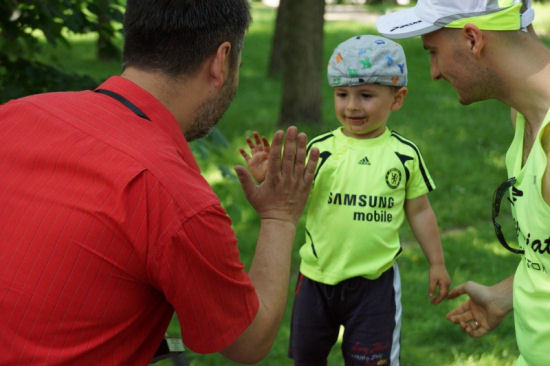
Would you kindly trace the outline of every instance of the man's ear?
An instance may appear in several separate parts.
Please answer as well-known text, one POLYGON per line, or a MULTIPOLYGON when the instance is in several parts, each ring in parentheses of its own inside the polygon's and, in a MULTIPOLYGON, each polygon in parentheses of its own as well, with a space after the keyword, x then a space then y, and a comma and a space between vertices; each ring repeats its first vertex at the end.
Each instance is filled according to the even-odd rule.
POLYGON ((210 58, 210 62, 208 70, 209 72, 209 78, 212 84, 211 85, 216 88, 220 88, 228 76, 229 75, 230 63, 231 43, 227 41, 221 44, 217 49, 215 54, 210 58))
POLYGON ((406 96, 409 90, 405 87, 401 87, 396 92, 395 91, 393 104, 391 106, 391 110, 395 112, 399 110, 402 106, 404 102, 406 96))
POLYGON ((485 46, 485 38, 483 32, 476 26, 472 24, 466 24, 462 30, 463 35, 468 43, 468 48, 472 54, 478 58, 480 57, 482 51, 485 46))

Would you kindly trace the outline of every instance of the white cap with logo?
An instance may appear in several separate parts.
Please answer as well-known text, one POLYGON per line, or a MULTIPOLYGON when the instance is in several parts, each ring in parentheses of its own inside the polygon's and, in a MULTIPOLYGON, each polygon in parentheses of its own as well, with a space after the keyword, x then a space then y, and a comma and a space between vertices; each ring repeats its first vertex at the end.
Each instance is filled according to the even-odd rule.
POLYGON ((483 30, 513 30, 524 29, 534 20, 534 12, 530 5, 530 0, 524 0, 527 10, 521 13, 522 0, 418 0, 416 6, 403 10, 381 16, 377 21, 377 26, 379 33, 386 37, 396 39, 408 38, 432 32, 444 27, 453 28, 461 28, 468 23, 474 24, 483 30))

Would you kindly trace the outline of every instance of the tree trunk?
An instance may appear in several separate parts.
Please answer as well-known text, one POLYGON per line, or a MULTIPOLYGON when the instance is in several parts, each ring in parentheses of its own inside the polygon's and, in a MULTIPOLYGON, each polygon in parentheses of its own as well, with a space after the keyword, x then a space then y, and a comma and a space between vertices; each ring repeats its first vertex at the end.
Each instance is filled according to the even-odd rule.
POLYGON ((279 5, 277 11, 276 21, 274 33, 272 41, 272 45, 269 65, 268 70, 268 77, 274 77, 278 76, 281 72, 282 64, 282 47, 284 26, 285 22, 285 18, 287 11, 289 0, 280 0, 279 5))
POLYGON ((321 108, 322 104, 322 79, 324 62, 323 57, 323 33, 325 0, 306 0, 294 1, 290 0, 287 5, 286 22, 283 34, 283 60, 282 64, 283 80, 282 104, 279 122, 279 126, 285 126, 302 122, 313 124, 322 122, 321 108))

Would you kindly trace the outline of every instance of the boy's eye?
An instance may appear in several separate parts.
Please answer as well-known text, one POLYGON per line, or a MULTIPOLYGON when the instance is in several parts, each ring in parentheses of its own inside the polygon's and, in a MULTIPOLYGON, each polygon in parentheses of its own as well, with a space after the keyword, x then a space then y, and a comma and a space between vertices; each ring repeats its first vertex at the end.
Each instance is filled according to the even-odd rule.
POLYGON ((347 94, 342 92, 338 92, 340 93, 336 93, 337 97, 343 98, 341 97, 346 97, 347 94))
POLYGON ((361 94, 363 98, 368 98, 372 97, 372 95, 367 93, 362 93, 364 94, 361 94))

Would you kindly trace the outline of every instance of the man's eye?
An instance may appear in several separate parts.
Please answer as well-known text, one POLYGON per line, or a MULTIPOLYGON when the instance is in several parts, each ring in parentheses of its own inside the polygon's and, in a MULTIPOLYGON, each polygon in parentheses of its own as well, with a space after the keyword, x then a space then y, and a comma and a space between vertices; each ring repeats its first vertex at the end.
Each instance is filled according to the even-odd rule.
POLYGON ((363 99, 364 98, 369 98, 373 96, 370 94, 362 94, 363 99))

